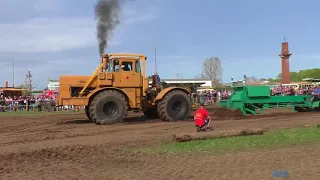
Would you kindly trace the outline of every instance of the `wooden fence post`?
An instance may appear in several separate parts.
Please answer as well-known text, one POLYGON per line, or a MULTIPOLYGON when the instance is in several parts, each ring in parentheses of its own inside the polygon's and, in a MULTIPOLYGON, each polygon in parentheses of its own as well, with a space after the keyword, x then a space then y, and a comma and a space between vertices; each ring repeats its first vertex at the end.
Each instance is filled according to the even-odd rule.
POLYGON ((26 111, 29 111, 29 102, 30 101, 26 100, 26 111))

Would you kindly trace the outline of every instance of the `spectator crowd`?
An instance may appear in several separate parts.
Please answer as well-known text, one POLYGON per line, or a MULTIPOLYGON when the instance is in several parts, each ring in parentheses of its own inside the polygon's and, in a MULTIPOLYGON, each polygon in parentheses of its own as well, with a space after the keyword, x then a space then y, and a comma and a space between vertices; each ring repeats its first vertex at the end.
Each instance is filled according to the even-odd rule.
POLYGON ((201 99, 202 100, 205 101, 206 104, 211 103, 215 103, 221 100, 226 100, 230 98, 231 94, 232 91, 230 90, 224 89, 226 90, 207 90, 199 91, 196 93, 192 93, 192 99, 193 103, 199 103, 201 99))
POLYGON ((311 86, 301 86, 303 87, 288 86, 284 87, 280 86, 271 88, 271 94, 275 96, 280 95, 305 95, 312 94, 314 91, 316 87, 315 85, 311 86))
POLYGON ((5 96, 5 95, 1 93, 0 96, 0 112, 4 112, 21 111, 27 111, 25 110, 34 111, 42 111, 41 106, 45 103, 49 103, 53 105, 54 107, 55 99, 53 98, 46 98, 36 97, 33 95, 26 96, 28 95, 22 96, 5 96))

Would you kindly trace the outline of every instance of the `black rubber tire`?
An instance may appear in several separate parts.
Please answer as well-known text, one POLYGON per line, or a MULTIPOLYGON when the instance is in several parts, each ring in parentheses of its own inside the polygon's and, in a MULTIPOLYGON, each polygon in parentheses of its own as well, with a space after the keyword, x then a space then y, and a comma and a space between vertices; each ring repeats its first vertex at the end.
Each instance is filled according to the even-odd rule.
POLYGON ((89 106, 85 106, 85 113, 88 118, 91 122, 93 122, 90 116, 89 110, 89 106))
POLYGON ((298 112, 308 112, 311 110, 309 108, 305 107, 295 107, 295 110, 298 112))
POLYGON ((296 107, 298 106, 294 107, 295 111, 299 112, 303 112, 303 109, 300 107, 296 107))
POLYGON ((126 117, 128 108, 126 99, 124 95, 114 90, 107 90, 101 92, 93 98, 91 102, 90 103, 89 111, 92 121, 96 123, 101 125, 112 124, 118 123, 124 121, 122 120, 126 117), (110 104, 114 107, 112 114, 107 115, 106 111, 111 110, 113 109, 106 109, 108 104, 110 104))
POLYGON ((162 100, 158 102, 157 107, 158 113, 160 117, 161 120, 166 121, 170 121, 185 120, 190 116, 191 110, 191 106, 192 106, 190 98, 184 91, 178 90, 174 90, 166 94, 162 100), (177 102, 180 103, 181 107, 180 111, 176 113, 173 109, 173 105, 177 102))
POLYGON ((145 117, 150 118, 159 118, 159 116, 158 112, 156 108, 147 108, 149 109, 145 109, 143 112, 145 117))

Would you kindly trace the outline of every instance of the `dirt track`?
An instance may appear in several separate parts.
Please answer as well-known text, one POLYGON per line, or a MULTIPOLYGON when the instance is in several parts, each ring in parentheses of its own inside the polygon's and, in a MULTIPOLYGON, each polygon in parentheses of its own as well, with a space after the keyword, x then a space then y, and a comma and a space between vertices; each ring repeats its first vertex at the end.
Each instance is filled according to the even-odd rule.
MULTIPOLYGON (((143 122, 144 118, 136 118, 132 115, 129 122, 142 121, 135 123, 127 123, 108 126, 99 126, 88 122, 83 114, 67 115, 61 115, 26 117, 0 117, 0 179, 123 179, 257 179, 272 179, 273 170, 288 170, 290 179, 317 179, 315 174, 320 174, 320 165, 319 144, 286 148, 237 153, 213 156, 209 154, 198 155, 194 154, 186 154, 177 156, 167 155, 154 156, 123 151, 124 148, 133 147, 154 146, 170 140, 173 134, 180 133, 194 132, 193 122, 143 122)), ((309 125, 320 124, 320 113, 288 113, 287 115, 279 114, 273 118, 270 114, 263 118, 253 119, 214 121, 213 124, 217 131, 236 129, 257 128, 271 129, 278 128, 286 128, 309 125)))

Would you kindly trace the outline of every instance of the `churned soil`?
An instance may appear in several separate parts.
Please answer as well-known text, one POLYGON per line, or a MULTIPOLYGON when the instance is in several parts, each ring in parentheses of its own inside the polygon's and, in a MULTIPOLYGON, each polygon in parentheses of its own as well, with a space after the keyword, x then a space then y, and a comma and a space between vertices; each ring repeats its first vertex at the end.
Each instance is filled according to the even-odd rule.
MULTIPOLYGON (((225 107, 221 107, 207 106, 209 107, 205 107, 208 111, 210 116, 213 117, 213 120, 233 120, 250 119, 254 119, 270 117, 282 117, 286 116, 288 117, 298 115, 290 108, 283 108, 275 109, 277 108, 264 110, 263 114, 256 113, 258 114, 255 115, 251 114, 243 115, 242 111, 238 109, 236 110, 232 110, 228 109, 225 107)), ((307 113, 302 113, 306 116, 310 114, 310 112, 305 112, 307 113)), ((314 113, 320 113, 318 112, 311 112, 314 113)), ((303 116, 302 115, 301 112, 299 115, 303 116)))
MULTIPOLYGON (((287 170, 291 179, 316 179, 320 173, 320 161, 319 144, 298 145, 293 147, 256 150, 218 155, 202 153, 201 154, 191 153, 175 155, 167 154, 161 154, 155 155, 128 151, 128 149, 154 146, 171 141, 173 134, 192 133, 196 131, 192 121, 163 122, 156 120, 145 119, 141 114, 130 114, 128 119, 124 123, 104 126, 90 123, 84 114, 70 114, 42 115, 22 117, 11 117, 0 116, 0 178, 5 180, 14 179, 37 179, 50 179, 54 180, 61 179, 122 179, 135 180, 148 179, 156 180, 169 179, 205 179, 272 179, 273 170, 287 170)), ((274 112, 276 115, 267 114, 258 118, 254 117, 237 121, 226 118, 222 121, 217 118, 212 124, 216 131, 237 130, 252 128, 265 130, 283 128, 288 128, 320 124, 320 113, 310 113, 306 114, 289 112, 285 114, 274 112)), ((212 114, 218 116, 219 111, 212 114)))
POLYGON ((217 108, 213 109, 209 108, 208 107, 209 115, 216 118, 213 119, 220 120, 231 120, 229 119, 235 120, 249 118, 242 114, 241 110, 230 110, 225 107, 220 107, 222 108, 217 108))

